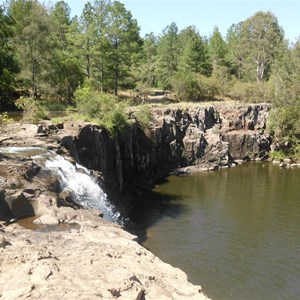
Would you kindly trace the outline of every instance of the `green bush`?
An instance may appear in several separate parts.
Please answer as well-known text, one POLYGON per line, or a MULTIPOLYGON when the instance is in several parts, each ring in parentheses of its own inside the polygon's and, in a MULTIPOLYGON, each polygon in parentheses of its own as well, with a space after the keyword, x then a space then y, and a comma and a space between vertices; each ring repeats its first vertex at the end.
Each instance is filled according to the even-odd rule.
POLYGON ((209 100, 214 100, 216 96, 220 94, 220 84, 219 80, 215 77, 207 77, 203 75, 190 73, 177 73, 171 80, 173 90, 177 97, 181 101, 186 101, 209 100))
POLYGON ((17 99, 15 103, 16 107, 23 110, 23 121, 36 123, 40 120, 43 119, 47 119, 49 116, 48 111, 33 97, 26 97, 22 96, 18 99, 17 99))
POLYGON ((192 73, 178 73, 172 77, 171 81, 172 89, 180 101, 192 101, 199 100, 200 95, 199 90, 199 88, 196 76, 192 73))
POLYGON ((273 97, 273 91, 272 86, 269 82, 251 83, 247 83, 239 81, 236 81, 236 82, 231 89, 229 93, 229 95, 232 99, 242 101, 240 102, 256 103, 267 102, 271 102, 273 97))
POLYGON ((149 127, 151 119, 151 111, 149 105, 141 105, 140 107, 139 105, 137 112, 136 110, 135 115, 137 119, 137 120, 141 126, 144 129, 149 127))
POLYGON ((271 159, 280 160, 282 160, 288 157, 288 154, 286 153, 282 150, 278 150, 270 152, 270 154, 269 154, 271 159))
POLYGON ((118 101, 118 98, 112 95, 99 92, 95 90, 88 84, 83 87, 76 90, 74 94, 77 107, 79 114, 86 120, 91 120, 96 121, 96 123, 103 126, 114 136, 118 134, 123 132, 128 124, 128 117, 125 112, 126 108, 124 104, 118 101))
POLYGON ((8 116, 7 112, 2 112, 4 113, 0 113, 0 131, 2 132, 4 130, 5 126, 13 122, 14 120, 8 116))
POLYGON ((288 141, 295 142, 299 139, 300 135, 300 103, 293 105, 282 106, 272 110, 269 115, 269 120, 267 126, 268 131, 274 134, 276 138, 278 138, 284 141, 288 141))
POLYGON ((203 75, 198 75, 198 79, 197 83, 198 83, 199 94, 201 99, 206 100, 214 100, 216 96, 220 94, 220 84, 219 80, 215 77, 207 77, 203 75))

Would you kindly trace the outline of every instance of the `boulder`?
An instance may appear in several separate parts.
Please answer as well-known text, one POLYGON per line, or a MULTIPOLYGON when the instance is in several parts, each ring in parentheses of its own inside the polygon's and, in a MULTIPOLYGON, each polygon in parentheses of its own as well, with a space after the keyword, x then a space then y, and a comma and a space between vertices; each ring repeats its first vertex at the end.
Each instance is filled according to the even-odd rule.
POLYGON ((21 190, 17 190, 14 194, 8 195, 5 196, 5 202, 7 203, 7 207, 10 209, 10 214, 11 214, 13 218, 17 219, 21 219, 21 218, 34 216, 35 214, 34 210, 31 204, 28 200, 28 199, 21 190))
POLYGON ((50 215, 42 215, 42 216, 38 218, 33 221, 34 224, 39 225, 51 226, 58 225, 59 223, 59 221, 57 217, 50 215))

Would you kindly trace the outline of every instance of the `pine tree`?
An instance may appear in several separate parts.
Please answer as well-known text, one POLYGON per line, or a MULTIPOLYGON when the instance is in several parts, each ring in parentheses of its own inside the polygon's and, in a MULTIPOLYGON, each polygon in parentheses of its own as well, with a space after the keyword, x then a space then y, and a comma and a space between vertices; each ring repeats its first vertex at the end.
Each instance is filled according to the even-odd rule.
POLYGON ((178 29, 177 24, 173 22, 163 30, 163 33, 159 40, 158 49, 158 57, 159 65, 158 67, 159 83, 163 88, 168 89, 171 87, 170 78, 175 75, 178 70, 179 43, 178 33, 178 29))
POLYGON ((209 61, 208 50, 207 46, 204 40, 194 26, 190 26, 181 31, 179 35, 179 41, 181 52, 180 50, 179 63, 179 71, 188 72, 192 72, 201 74, 206 75, 210 75, 211 71, 211 66, 209 61))
POLYGON ((5 14, 4 10, 0 5, 0 110, 2 110, 5 106, 9 105, 10 96, 14 88, 15 83, 14 78, 19 69, 15 60, 13 50, 10 44, 10 40, 12 36, 12 32, 11 27, 13 23, 11 18, 5 14))
POLYGON ((37 1, 33 0, 11 0, 9 8, 9 13, 14 21, 14 27, 13 46, 15 50, 18 63, 21 69, 18 79, 19 83, 22 88, 28 88, 33 96, 36 97, 49 88, 48 83, 48 78, 50 66, 52 45, 51 44, 50 21, 46 8, 37 1))

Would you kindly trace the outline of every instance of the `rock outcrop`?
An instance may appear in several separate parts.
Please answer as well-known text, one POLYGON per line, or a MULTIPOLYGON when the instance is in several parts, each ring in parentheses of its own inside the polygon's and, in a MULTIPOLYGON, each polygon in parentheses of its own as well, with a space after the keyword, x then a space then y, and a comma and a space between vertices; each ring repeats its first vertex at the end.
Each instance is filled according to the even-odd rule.
POLYGON ((143 131, 136 121, 125 133, 115 138, 111 138, 105 129, 94 125, 84 126, 76 137, 64 137, 62 143, 76 160, 88 168, 100 171, 103 176, 106 187, 110 190, 130 194, 138 192, 142 188, 148 188, 153 180, 166 176, 172 172, 179 173, 185 173, 231 167, 236 165, 236 160, 255 159, 266 159, 270 150, 271 139, 264 132, 270 106, 265 104, 258 105, 242 105, 237 107, 228 105, 217 107, 199 107, 195 106, 188 108, 161 107, 152 109, 152 122, 150 128, 143 131))
MULTIPOLYGON (((0 153, 0 220, 5 221, 5 226, 0 222, 0 298, 7 299, 43 298, 84 299, 102 298, 107 299, 206 299, 199 286, 195 286, 188 282, 186 274, 164 263, 136 242, 136 238, 118 227, 101 219, 101 212, 92 210, 86 211, 71 203, 70 191, 56 189, 57 178, 44 170, 29 157, 12 157, 0 153), (37 231, 29 231, 13 223, 20 218, 38 216, 33 222, 37 231)), ((41 126, 26 124, 20 127, 13 125, 1 135, 0 146, 40 146, 64 154, 68 151, 74 160, 93 170, 96 176, 103 179, 107 190, 131 194, 150 186, 152 181, 175 171, 184 173, 230 167, 235 166, 238 159, 265 159, 270 149, 271 140, 264 132, 269 109, 269 105, 254 105, 235 107, 226 105, 218 107, 164 108, 154 108, 152 113, 153 117, 150 128, 143 130, 136 121, 125 133, 115 138, 110 137, 105 129, 91 124, 76 124, 70 123, 54 127, 46 122, 41 126)))
POLYGON ((0 224, 0 298, 8 300, 21 299, 118 299, 208 299, 202 292, 201 287, 189 283, 185 273, 163 262, 136 242, 136 237, 126 232, 117 226, 106 222, 97 216, 97 212, 91 211, 76 210, 61 207, 58 216, 62 224, 71 223, 67 229, 61 226, 52 227, 53 231, 28 231, 17 224, 13 224, 7 227, 0 224))

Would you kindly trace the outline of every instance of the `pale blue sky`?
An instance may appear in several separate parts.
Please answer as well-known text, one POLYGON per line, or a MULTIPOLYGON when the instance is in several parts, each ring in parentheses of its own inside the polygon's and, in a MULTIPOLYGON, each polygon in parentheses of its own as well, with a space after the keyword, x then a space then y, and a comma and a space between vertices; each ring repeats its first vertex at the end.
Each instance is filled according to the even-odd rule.
MULTIPOLYGON (((212 33, 214 26, 218 26, 224 37, 225 37, 227 30, 233 23, 237 23, 246 19, 259 10, 266 11, 270 11, 275 14, 278 19, 279 23, 283 28, 285 33, 285 37, 291 41, 295 41, 300 35, 300 0, 238 0, 210 0, 189 0, 185 1, 181 0, 120 0, 137 20, 140 27, 142 36, 153 31, 156 35, 161 34, 163 29, 174 21, 180 30, 190 25, 195 25, 199 30, 201 35, 208 36, 212 33)), ((69 5, 71 9, 71 16, 80 15, 87 0, 65 0, 69 5)), ((45 0, 46 3, 55 3, 55 0, 45 0)), ((0 0, 1 4, 5 0, 0 0)))
MULTIPOLYGON (((164 0, 160 1, 154 0, 120 0, 137 20, 140 27, 142 36, 152 31, 156 34, 160 34, 165 27, 175 21, 180 30, 190 25, 195 25, 199 30, 202 35, 208 36, 212 33, 214 26, 218 26, 224 37, 228 29, 232 24, 245 20, 259 10, 266 11, 270 11, 276 15, 280 24, 284 29, 286 38, 293 41, 300 36, 300 0, 288 0, 284 1, 276 0, 258 0, 254 1, 246 0, 234 0, 230 1, 224 0, 214 0, 210 1, 204 0, 193 0, 189 1, 177 0, 164 0)), ((72 15, 80 15, 85 2, 85 0, 65 0, 70 6, 72 11, 72 15)))

